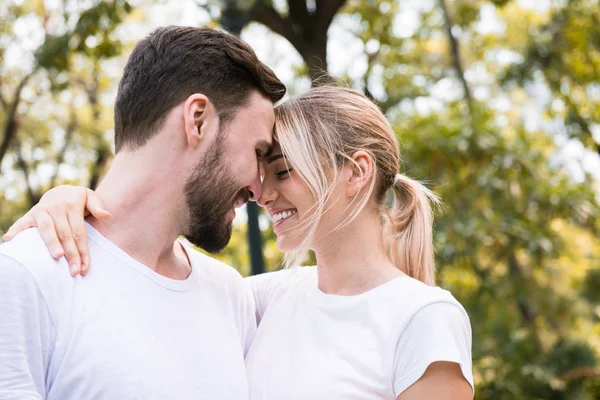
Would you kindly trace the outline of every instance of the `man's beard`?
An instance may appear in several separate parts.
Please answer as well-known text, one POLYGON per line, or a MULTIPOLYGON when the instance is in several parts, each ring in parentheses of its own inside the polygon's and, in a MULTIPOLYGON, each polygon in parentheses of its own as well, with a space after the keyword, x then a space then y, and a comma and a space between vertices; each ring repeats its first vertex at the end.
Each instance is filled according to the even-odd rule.
POLYGON ((187 180, 185 187, 185 194, 189 218, 187 230, 184 235, 190 242, 207 251, 213 253, 219 252, 228 244, 232 233, 232 223, 228 219, 228 214, 233 208, 236 201, 240 198, 247 202, 249 196, 246 189, 240 190, 228 163, 224 162, 226 155, 224 144, 226 133, 221 131, 217 135, 216 140, 207 151, 205 158, 197 164, 187 180))

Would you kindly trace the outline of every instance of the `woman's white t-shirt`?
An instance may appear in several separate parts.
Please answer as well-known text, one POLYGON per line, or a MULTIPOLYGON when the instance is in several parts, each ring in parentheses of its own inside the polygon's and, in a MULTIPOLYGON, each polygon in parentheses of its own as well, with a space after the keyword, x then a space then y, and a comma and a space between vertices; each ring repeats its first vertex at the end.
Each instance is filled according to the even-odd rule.
POLYGON ((247 356, 246 361, 251 400, 296 399, 307 400, 394 399, 420 378, 431 363, 438 361, 458 362, 466 379, 473 387, 471 353, 471 330, 468 317, 464 309, 449 292, 437 287, 428 286, 410 277, 399 277, 360 295, 352 296, 327 295, 318 289, 317 267, 303 267, 246 278, 255 296, 259 326, 247 356))

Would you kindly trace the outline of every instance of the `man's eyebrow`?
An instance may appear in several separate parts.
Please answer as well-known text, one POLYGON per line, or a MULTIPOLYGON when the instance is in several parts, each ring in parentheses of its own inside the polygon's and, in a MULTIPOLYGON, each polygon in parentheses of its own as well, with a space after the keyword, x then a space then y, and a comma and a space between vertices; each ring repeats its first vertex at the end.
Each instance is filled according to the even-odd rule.
POLYGON ((281 153, 270 156, 270 157, 267 158, 267 163, 270 164, 278 159, 283 158, 284 158, 284 155, 281 153))

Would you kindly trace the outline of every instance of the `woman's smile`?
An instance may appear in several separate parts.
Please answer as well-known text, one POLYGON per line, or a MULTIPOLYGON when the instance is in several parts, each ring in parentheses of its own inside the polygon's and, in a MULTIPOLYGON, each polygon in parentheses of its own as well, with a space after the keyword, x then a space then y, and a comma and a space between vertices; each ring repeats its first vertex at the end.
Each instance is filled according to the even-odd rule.
POLYGON ((278 210, 269 214, 273 223, 273 228, 277 234, 279 229, 276 230, 274 229, 279 227, 297 214, 297 210, 292 208, 288 209, 278 210))

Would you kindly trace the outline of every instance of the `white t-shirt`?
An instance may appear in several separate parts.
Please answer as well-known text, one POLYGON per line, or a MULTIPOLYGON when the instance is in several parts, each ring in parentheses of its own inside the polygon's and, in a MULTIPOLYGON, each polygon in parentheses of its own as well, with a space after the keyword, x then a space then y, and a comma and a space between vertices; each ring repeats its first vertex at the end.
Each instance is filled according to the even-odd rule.
POLYGON ((246 359, 251 400, 287 399, 310 400, 394 399, 421 377, 429 365, 436 361, 447 361, 459 363, 465 378, 473 387, 471 352, 471 331, 468 317, 464 309, 449 292, 436 287, 431 287, 409 277, 397 278, 367 292, 356 296, 327 295, 318 289, 316 267, 304 267, 246 278, 254 293, 259 326, 246 359))
POLYGON ((173 280, 160 275, 133 259, 88 225, 87 229, 91 254, 91 267, 86 277, 70 277, 65 258, 55 261, 50 255, 36 228, 28 230, 0 247, 0 399, 50 399, 65 400, 108 399, 178 399, 211 400, 220 399, 243 400, 249 397, 243 356, 251 343, 256 327, 252 297, 241 277, 234 269, 185 246, 193 270, 187 280, 173 280))

